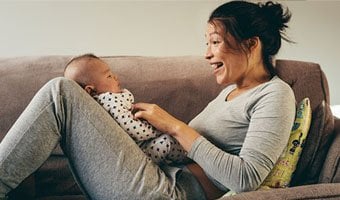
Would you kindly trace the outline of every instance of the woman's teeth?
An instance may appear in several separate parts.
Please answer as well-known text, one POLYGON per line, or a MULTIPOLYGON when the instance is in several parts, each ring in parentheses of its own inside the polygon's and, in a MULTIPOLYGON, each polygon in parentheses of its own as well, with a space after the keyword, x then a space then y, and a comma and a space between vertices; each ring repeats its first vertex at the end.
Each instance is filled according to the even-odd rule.
POLYGON ((219 67, 223 66, 223 63, 220 62, 218 63, 211 64, 211 67, 215 69, 219 68, 219 67))

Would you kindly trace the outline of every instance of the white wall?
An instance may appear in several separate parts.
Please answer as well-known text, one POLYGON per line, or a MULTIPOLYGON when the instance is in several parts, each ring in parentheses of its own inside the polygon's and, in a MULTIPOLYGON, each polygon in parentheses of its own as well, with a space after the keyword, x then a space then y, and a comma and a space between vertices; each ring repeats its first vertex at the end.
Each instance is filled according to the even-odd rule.
POLYGON ((298 43, 294 44, 284 44, 282 50, 278 56, 280 58, 303 60, 315 62, 320 64, 327 77, 330 89, 331 104, 340 104, 340 38, 340 1, 285 1, 284 3, 288 6, 293 14, 292 20, 290 24, 290 28, 288 32, 292 39, 298 43))
MULTIPOLYGON (((197 0, 189 1, 86 1, 54 1, 50 0, 40 1, 0 1, 0 57, 40 55, 75 55, 87 52, 92 52, 98 55, 134 55, 157 56, 203 55, 205 48, 204 32, 207 18, 210 12, 224 1, 201 1, 197 0)), ((340 33, 340 1, 280 1, 292 10, 293 16, 288 33, 297 44, 284 44, 278 58, 296 59, 320 63, 328 78, 330 87, 332 104, 340 104, 340 95, 338 86, 340 82, 339 73, 340 62, 338 58, 340 51, 340 43, 338 37, 340 33)))

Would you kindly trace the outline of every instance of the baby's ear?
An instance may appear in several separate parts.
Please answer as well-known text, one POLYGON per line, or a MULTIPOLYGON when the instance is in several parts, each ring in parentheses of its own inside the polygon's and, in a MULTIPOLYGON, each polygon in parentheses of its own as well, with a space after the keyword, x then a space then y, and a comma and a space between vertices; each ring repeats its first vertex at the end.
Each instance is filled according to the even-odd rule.
POLYGON ((86 92, 92 96, 93 96, 97 95, 96 91, 94 87, 95 86, 90 85, 86 85, 84 88, 86 92))

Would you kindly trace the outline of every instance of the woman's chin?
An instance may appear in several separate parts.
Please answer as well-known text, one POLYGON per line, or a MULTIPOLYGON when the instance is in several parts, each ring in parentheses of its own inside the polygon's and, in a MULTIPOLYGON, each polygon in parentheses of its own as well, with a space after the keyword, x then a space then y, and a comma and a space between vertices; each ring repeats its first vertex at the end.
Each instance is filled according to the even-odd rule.
POLYGON ((232 82, 228 80, 227 80, 223 77, 218 77, 217 75, 216 79, 216 83, 219 85, 226 86, 226 85, 230 85, 232 82))
POLYGON ((219 85, 225 85, 224 81, 221 79, 220 80, 217 76, 216 81, 216 83, 219 85))

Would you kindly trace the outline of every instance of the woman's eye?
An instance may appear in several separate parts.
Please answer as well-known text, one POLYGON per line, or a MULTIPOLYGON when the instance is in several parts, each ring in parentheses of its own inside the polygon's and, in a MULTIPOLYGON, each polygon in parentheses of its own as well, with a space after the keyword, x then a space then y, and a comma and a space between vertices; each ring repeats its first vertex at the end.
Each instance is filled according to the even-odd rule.
POLYGON ((212 41, 212 44, 215 45, 219 44, 220 42, 216 40, 217 41, 212 41))
POLYGON ((109 75, 108 78, 112 78, 112 75, 109 75))
POLYGON ((216 45, 220 43, 221 42, 217 40, 215 41, 207 42, 206 45, 209 46, 209 44, 214 45, 216 45))

